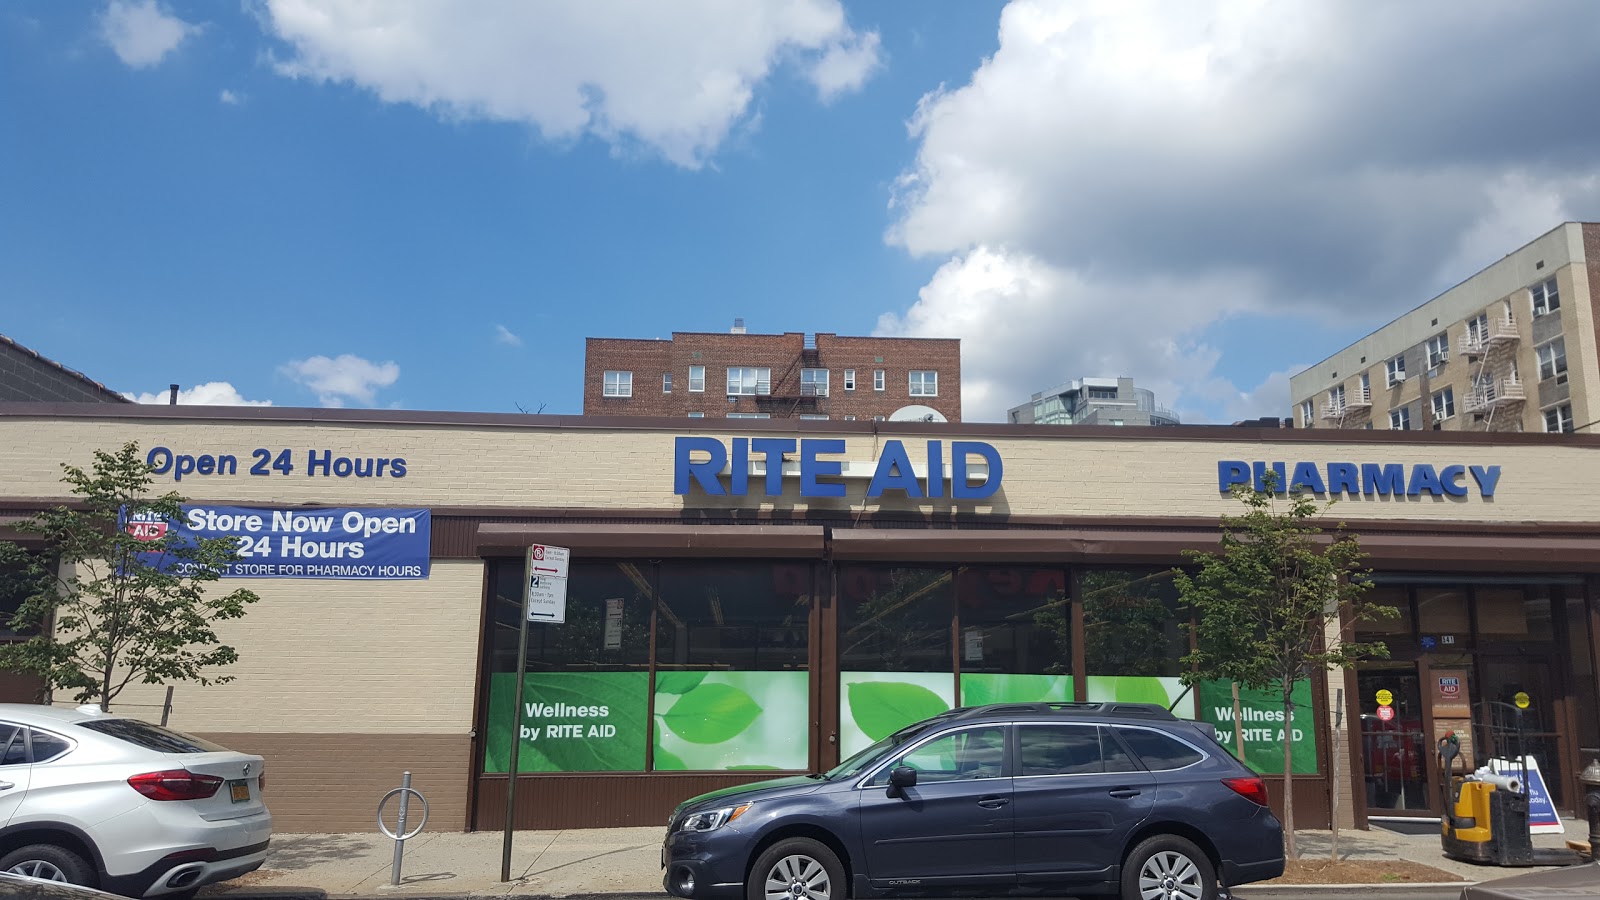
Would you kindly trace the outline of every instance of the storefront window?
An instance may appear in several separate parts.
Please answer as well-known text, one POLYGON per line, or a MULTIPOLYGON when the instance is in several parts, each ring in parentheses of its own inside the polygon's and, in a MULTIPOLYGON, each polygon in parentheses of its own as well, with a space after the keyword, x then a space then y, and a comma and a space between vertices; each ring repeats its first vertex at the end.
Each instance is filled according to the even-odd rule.
POLYGON ((1467 591, 1462 588, 1437 589, 1425 588, 1417 591, 1418 629, 1423 638, 1424 649, 1458 649, 1471 644, 1471 620, 1467 591))
POLYGON ((1066 573, 1063 569, 1013 566, 960 568, 956 574, 956 591, 958 612, 961 703, 964 707, 1000 702, 1068 701, 1073 700, 1071 611, 1067 596, 1066 573))
MULTIPOLYGON (((1567 613, 1569 653, 1568 658, 1571 662, 1573 689, 1577 710, 1595 711, 1600 706, 1600 698, 1597 698, 1593 656, 1588 625, 1589 617, 1581 591, 1571 588, 1565 603, 1567 613)), ((1600 757, 1600 717, 1580 714, 1573 718, 1577 725, 1577 739, 1586 764, 1588 759, 1600 757)))
POLYGON ((920 568, 849 564, 838 568, 838 631, 840 699, 840 750, 846 758, 903 726, 951 708, 956 700, 952 632, 954 609, 953 571, 946 568, 920 568))
MULTIPOLYGON (((1179 659, 1188 653, 1188 640, 1181 626, 1183 620, 1170 568, 1084 569, 1081 588, 1084 611, 1084 644, 1088 700, 1157 703, 1168 707, 1185 693, 1178 679, 1182 667, 1179 659)), ((1192 703, 1183 711, 1192 713, 1192 703)))
POLYGON ((1553 639, 1551 600, 1548 586, 1524 588, 1478 588, 1477 593, 1478 626, 1480 643, 1497 642, 1545 642, 1553 639))
POLYGON ((808 633, 813 597, 813 571, 809 563, 707 561, 666 563, 660 566, 653 729, 653 768, 658 771, 745 769, 805 769, 809 760, 808 740, 795 740, 809 708, 808 633))
POLYGON ((1367 592, 1364 598, 1367 605, 1395 608, 1399 615, 1389 617, 1381 616, 1359 620, 1355 624, 1354 629, 1358 642, 1383 642, 1392 650, 1414 646, 1413 616, 1408 589, 1403 587, 1374 587, 1367 592))
POLYGON ((507 772, 513 728, 520 732, 519 772, 644 771, 647 737, 649 690, 649 642, 653 570, 647 564, 575 562, 570 566, 565 624, 530 624, 522 710, 513 716, 516 662, 522 604, 523 563, 521 559, 490 562, 489 696, 487 713, 484 772, 507 772))

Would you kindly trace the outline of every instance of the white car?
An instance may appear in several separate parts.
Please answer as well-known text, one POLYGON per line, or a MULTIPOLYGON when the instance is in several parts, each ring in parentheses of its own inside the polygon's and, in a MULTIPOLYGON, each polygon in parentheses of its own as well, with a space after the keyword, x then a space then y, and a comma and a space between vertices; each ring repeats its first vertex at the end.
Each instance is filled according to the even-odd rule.
POLYGON ((74 709, 0 703, 0 871, 94 887, 129 897, 189 898, 202 886, 257 870, 267 857, 272 819, 261 797, 264 760, 138 720, 100 712, 92 707, 74 709))

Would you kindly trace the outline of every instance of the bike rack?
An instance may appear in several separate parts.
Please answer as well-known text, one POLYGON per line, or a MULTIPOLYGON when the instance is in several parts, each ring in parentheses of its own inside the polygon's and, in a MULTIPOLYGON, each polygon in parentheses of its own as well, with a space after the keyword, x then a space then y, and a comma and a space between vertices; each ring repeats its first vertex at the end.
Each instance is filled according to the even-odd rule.
POLYGON ((380 832, 394 840, 395 844, 390 885, 396 885, 400 883, 404 845, 405 841, 414 837, 422 831, 428 819, 428 803, 421 793, 411 787, 412 773, 406 770, 403 774, 401 787, 391 790, 380 799, 377 809, 377 822, 380 832), (383 820, 384 806, 396 795, 400 797, 396 830, 390 831, 383 820), (413 830, 407 831, 408 823, 409 801, 413 795, 422 806, 422 817, 413 830))

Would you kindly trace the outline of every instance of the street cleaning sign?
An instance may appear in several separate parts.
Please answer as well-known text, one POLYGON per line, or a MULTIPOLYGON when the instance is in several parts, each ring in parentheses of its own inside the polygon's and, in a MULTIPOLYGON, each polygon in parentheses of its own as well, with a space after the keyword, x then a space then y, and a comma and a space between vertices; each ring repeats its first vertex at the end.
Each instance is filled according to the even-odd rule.
MULTIPOLYGON (((175 533, 181 545, 192 546, 197 538, 232 538, 239 559, 225 567, 221 576, 236 578, 295 578, 371 580, 428 578, 432 515, 429 509, 401 508, 264 508, 184 504, 179 521, 169 521, 152 512, 121 512, 123 530, 139 539, 153 542, 175 533)), ((140 562, 153 568, 185 574, 182 569, 196 564, 158 552, 140 553, 140 562)))
POLYGON ((570 553, 568 548, 532 544, 526 553, 525 558, 528 586, 527 618, 529 622, 538 622, 560 624, 565 622, 570 553))

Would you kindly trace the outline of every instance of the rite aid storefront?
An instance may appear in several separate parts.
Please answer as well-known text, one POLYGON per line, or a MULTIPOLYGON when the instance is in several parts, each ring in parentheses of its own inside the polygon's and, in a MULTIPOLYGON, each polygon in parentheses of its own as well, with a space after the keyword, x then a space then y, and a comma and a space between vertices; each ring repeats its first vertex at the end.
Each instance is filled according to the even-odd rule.
MULTIPOLYGON (((172 723, 268 758, 270 801, 282 832, 367 830, 376 800, 408 769, 430 800, 434 825, 468 829, 500 826, 511 735, 520 734, 519 827, 657 825, 678 800, 722 785, 828 767, 898 726, 957 704, 1047 700, 1155 701, 1233 730, 1226 686, 1184 690, 1178 660, 1188 649, 1170 573, 1185 549, 1216 546, 1219 514, 1239 509, 1225 489, 1273 469, 1340 499, 1337 515, 1364 539, 1384 599, 1403 616, 1368 628, 1391 647, 1393 658, 1309 682, 1288 728, 1270 702, 1246 703, 1244 735, 1251 763, 1276 773, 1284 739, 1293 742, 1298 821, 1325 825, 1334 790, 1342 816, 1438 814, 1432 742, 1482 702, 1528 693, 1530 744, 1557 806, 1571 808, 1585 748, 1598 747, 1594 633, 1600 614, 1600 439, 1569 436, 1314 432, 1220 427, 1141 429, 815 422, 698 422, 413 412, 0 404, 0 521, 64 499, 58 464, 89 465, 92 452, 136 440, 158 471, 156 485, 189 498, 188 526, 237 535, 250 552, 239 573, 262 600, 221 632, 241 653, 229 685, 176 687, 172 723), (531 626, 523 710, 512 711, 524 553, 534 543, 572 548, 566 623, 531 626), (1345 730, 1333 735, 1330 703, 1343 688, 1345 730), (1378 715, 1377 692, 1389 691, 1393 714, 1378 715)), ((154 716, 160 688, 125 697, 124 711, 154 716)))

